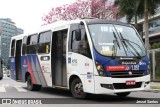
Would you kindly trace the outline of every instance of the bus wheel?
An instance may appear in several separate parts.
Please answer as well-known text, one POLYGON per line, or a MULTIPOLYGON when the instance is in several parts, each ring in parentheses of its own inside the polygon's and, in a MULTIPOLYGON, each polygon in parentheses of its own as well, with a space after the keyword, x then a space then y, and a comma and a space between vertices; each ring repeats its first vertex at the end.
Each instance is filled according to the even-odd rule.
POLYGON ((120 97, 124 97, 128 96, 131 92, 124 92, 122 93, 116 93, 116 95, 120 97))
POLYGON ((40 90, 42 86, 40 85, 35 85, 35 90, 38 91, 40 90))
POLYGON ((29 75, 27 79, 27 86, 28 90, 32 91, 36 91, 41 89, 41 85, 37 85, 32 83, 31 76, 29 75))
POLYGON ((34 89, 34 84, 33 86, 32 82, 30 74, 27 79, 27 89, 31 91, 35 90, 34 89))
POLYGON ((84 99, 86 96, 86 94, 83 89, 83 85, 80 79, 78 78, 76 78, 72 81, 71 86, 71 92, 74 98, 75 96, 75 98, 84 99))
POLYGON ((4 77, 0 77, 0 80, 4 79, 2 78, 4 77))

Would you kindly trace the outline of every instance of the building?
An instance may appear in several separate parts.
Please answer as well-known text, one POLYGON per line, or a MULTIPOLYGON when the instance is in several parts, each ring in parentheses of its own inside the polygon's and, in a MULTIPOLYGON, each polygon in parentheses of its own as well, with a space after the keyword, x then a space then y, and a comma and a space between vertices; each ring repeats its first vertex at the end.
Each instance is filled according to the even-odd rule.
POLYGON ((0 46, 1 52, 1 56, 4 61, 4 64, 7 64, 9 59, 9 57, 8 59, 9 54, 10 40, 12 36, 18 35, 23 33, 23 29, 17 28, 14 22, 11 22, 13 21, 9 18, 0 18, 0 34, 1 46, 0 44, 1 48, 0 46))
MULTIPOLYGON (((150 16, 149 19, 149 38, 150 44, 157 43, 155 42, 160 42, 160 5, 159 8, 156 9, 156 14, 154 16, 150 16)), ((144 39, 144 28, 143 30, 144 22, 144 18, 143 20, 142 18, 138 20, 138 30, 143 39, 144 39)))

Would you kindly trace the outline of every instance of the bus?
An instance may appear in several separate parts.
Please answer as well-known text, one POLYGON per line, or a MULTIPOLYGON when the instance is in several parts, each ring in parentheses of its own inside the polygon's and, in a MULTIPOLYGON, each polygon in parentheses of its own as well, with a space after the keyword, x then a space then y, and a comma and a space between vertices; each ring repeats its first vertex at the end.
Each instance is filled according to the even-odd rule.
POLYGON ((136 29, 131 25, 119 22, 102 19, 78 19, 80 20, 64 21, 59 21, 52 24, 47 25, 43 26, 35 31, 20 35, 12 37, 11 39, 10 52, 9 56, 10 58, 10 65, 11 77, 13 80, 25 82, 27 83, 27 89, 32 91, 33 90, 39 90, 43 87, 50 87, 70 90, 74 98, 85 98, 88 93, 95 94, 101 94, 114 93, 115 95, 124 97, 128 95, 134 91, 146 90, 150 88, 150 75, 148 66, 149 64, 149 59, 147 55, 147 51, 145 48, 142 40, 136 29))
MULTIPOLYGON (((0 65, 0 80, 4 79, 3 78, 3 60, 1 59, 1 55, 0 57, 0 62, 1 60, 0 65)), ((1 51, 1 50, 0 49, 0 51, 1 51)))
POLYGON ((2 49, 1 44, 1 35, 0 37, 0 80, 4 79, 3 78, 3 61, 1 55, 1 47, 2 49))

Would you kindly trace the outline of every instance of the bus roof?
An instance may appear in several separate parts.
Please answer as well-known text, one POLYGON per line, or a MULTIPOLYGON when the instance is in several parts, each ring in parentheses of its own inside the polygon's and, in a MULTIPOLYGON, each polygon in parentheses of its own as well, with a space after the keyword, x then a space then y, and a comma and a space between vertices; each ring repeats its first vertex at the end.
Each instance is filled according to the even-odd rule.
POLYGON ((115 24, 127 26, 132 26, 129 24, 125 23, 113 20, 99 19, 84 19, 87 24, 115 24))
POLYGON ((79 20, 64 21, 59 21, 46 25, 42 26, 38 29, 32 30, 34 31, 27 32, 27 33, 15 36, 12 37, 12 39, 23 39, 24 36, 26 36, 41 32, 49 30, 54 30, 55 28, 68 26, 69 24, 80 23, 80 21, 84 21, 88 24, 105 24, 103 23, 110 24, 117 24, 127 26, 131 26, 128 24, 116 21, 103 19, 77 19, 79 20))

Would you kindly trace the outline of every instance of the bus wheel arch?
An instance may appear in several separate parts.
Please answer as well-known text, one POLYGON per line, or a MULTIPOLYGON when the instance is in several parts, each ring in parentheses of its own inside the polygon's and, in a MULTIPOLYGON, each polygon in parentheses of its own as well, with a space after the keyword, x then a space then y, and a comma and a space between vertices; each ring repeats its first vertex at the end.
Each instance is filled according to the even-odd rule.
POLYGON ((75 98, 84 99, 86 97, 87 93, 84 92, 84 89, 82 80, 76 75, 72 75, 69 80, 69 87, 72 94, 75 98))
POLYGON ((70 75, 69 82, 69 89, 71 89, 71 85, 72 81, 76 78, 80 78, 76 75, 72 75, 71 77, 70 75))
POLYGON ((30 74, 31 73, 27 72, 25 74, 25 82, 26 82, 28 77, 30 74))

